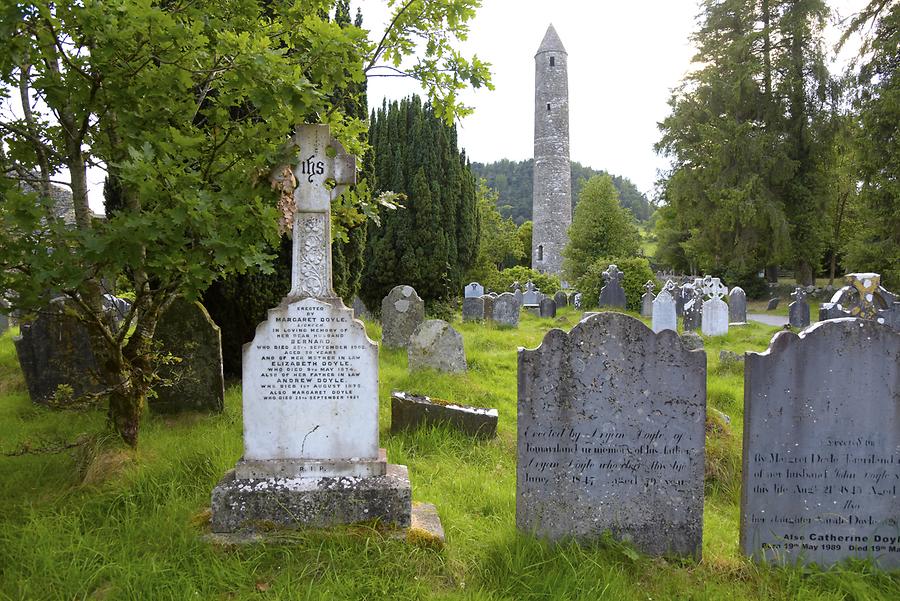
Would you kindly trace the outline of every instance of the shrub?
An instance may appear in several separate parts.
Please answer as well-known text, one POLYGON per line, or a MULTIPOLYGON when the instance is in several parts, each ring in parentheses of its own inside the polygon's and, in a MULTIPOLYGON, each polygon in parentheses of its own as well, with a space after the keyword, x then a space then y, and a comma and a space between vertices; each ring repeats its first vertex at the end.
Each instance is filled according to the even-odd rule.
MULTIPOLYGON (((604 283, 602 274, 610 264, 615 264, 624 274, 623 283, 627 304, 627 309, 634 311, 640 311, 641 297, 644 293, 644 284, 649 280, 655 280, 655 276, 647 259, 638 257, 631 258, 601 258, 592 263, 582 277, 578 280, 576 289, 583 294, 583 307, 594 307, 598 305, 600 290, 604 283)), ((657 292, 659 287, 657 282, 657 292)))
POLYGON ((496 273, 490 280, 483 283, 484 286, 499 293, 510 291, 509 289, 513 282, 518 281, 522 286, 523 291, 527 281, 531 280, 538 289, 545 294, 553 295, 561 288, 559 278, 555 276, 541 273, 535 270, 522 266, 515 266, 496 273))

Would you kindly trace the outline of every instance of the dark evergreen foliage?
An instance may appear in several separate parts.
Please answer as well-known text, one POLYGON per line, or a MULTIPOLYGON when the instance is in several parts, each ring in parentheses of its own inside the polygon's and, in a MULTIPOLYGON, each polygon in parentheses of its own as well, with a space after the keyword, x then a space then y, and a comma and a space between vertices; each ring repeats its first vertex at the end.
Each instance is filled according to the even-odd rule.
POLYGON ((451 298, 464 286, 463 276, 474 263, 478 245, 478 219, 476 201, 476 181, 469 168, 465 155, 457 149, 456 130, 435 115, 432 107, 414 96, 400 102, 386 103, 372 115, 370 125, 370 143, 374 151, 374 189, 376 193, 387 191, 405 194, 404 208, 383 213, 380 228, 370 223, 361 296, 369 307, 379 306, 382 299, 396 285, 405 284, 413 286, 421 297, 429 304, 451 298))
MULTIPOLYGON (((491 163, 472 163, 472 169, 476 176, 485 179, 489 186, 499 193, 498 207, 504 217, 510 217, 519 225, 532 219, 533 191, 533 160, 515 161, 504 159, 491 163)), ((618 192, 620 204, 631 211, 637 220, 646 222, 654 209, 645 195, 626 177, 610 175, 618 192)), ((576 162, 571 162, 572 195, 573 209, 577 202, 583 185, 594 176, 607 174, 607 172, 595 170, 576 162)))

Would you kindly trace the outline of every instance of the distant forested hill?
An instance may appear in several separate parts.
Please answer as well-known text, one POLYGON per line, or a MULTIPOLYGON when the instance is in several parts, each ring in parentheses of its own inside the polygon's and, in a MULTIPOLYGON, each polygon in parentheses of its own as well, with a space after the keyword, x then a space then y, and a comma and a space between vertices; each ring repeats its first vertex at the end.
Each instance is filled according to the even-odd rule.
MULTIPOLYGON (((498 207, 503 215, 510 217, 518 224, 532 219, 533 173, 533 160, 513 161, 504 159, 493 163, 471 163, 471 169, 476 176, 485 179, 490 187, 498 191, 499 195, 498 207)), ((629 209, 640 222, 649 218, 653 210, 648 200, 628 178, 612 175, 613 182, 619 193, 621 205, 629 209)), ((572 194, 573 208, 576 203, 583 184, 593 176, 607 173, 584 166, 577 162, 572 162, 572 194)))

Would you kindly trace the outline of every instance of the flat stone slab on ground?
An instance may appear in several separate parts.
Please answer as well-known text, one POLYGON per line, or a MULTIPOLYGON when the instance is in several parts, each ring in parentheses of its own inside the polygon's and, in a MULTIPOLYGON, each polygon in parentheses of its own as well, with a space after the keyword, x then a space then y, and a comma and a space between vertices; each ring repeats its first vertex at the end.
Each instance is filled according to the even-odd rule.
POLYGON ((469 436, 480 438, 492 438, 496 436, 498 419, 498 409, 475 407, 434 400, 426 396, 420 396, 402 392, 394 392, 391 396, 391 432, 395 433, 438 424, 446 425, 469 436))

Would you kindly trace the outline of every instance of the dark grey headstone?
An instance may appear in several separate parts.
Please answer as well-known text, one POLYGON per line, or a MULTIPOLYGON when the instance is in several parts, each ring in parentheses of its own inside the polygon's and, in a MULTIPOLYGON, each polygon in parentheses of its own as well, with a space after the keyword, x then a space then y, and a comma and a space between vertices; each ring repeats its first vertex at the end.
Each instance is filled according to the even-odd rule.
POLYGON ((554 296, 553 300, 556 304, 556 307, 559 308, 566 307, 568 304, 568 297, 566 293, 562 291, 558 291, 554 296))
POLYGON ((704 349, 704 343, 702 337, 694 332, 690 331, 681 335, 682 342, 686 349, 691 350, 695 350, 704 349))
POLYGON ((777 309, 778 306, 781 298, 775 297, 771 299, 768 302, 766 309, 767 311, 771 311, 777 309))
POLYGON ((382 345, 388 348, 406 348, 411 335, 418 325, 424 321, 424 303, 413 288, 407 285, 395 286, 382 301, 382 345))
POLYGON ((437 401, 426 396, 422 396, 396 391, 391 394, 391 432, 396 433, 407 430, 438 424, 446 425, 468 436, 479 438, 495 438, 497 429, 498 415, 497 409, 475 407, 447 402, 437 401))
POLYGON ((640 314, 644 317, 652 317, 653 311, 653 303, 656 297, 652 292, 647 292, 642 295, 641 300, 641 310, 640 314))
POLYGON ((354 296, 352 300, 352 308, 354 312, 354 317, 361 319, 372 320, 373 316, 364 303, 358 296, 354 296))
POLYGON ((697 288, 691 289, 693 297, 685 303, 683 313, 683 329, 686 331, 695 331, 701 329, 702 324, 703 306, 703 294, 701 290, 697 288))
POLYGON ((539 316, 542 318, 556 318, 556 313, 557 307, 555 301, 549 298, 545 298, 541 300, 539 308, 539 316))
POLYGON ((463 299, 462 310, 462 315, 463 321, 483 321, 485 317, 485 306, 484 297, 468 297, 463 299))
POLYGON ((520 310, 520 306, 513 294, 509 293, 503 293, 494 300, 492 310, 493 321, 499 326, 508 327, 518 327, 520 310))
POLYGON ((598 540, 606 530, 619 538, 633 542, 640 551, 656 555, 674 553, 700 557, 702 535, 706 391, 706 352, 687 352, 676 333, 668 329, 657 335, 634 317, 607 311, 581 321, 568 334, 558 329, 550 330, 537 350, 518 350, 518 440, 516 521, 518 529, 552 540, 571 538, 587 541, 598 540))
POLYGON ((170 354, 181 359, 177 363, 160 366, 159 375, 165 382, 155 387, 157 397, 148 399, 148 406, 156 413, 174 413, 188 411, 200 411, 221 412, 224 407, 224 383, 220 329, 213 321, 201 303, 187 301, 180 298, 175 300, 160 318, 154 338, 160 345, 161 352, 170 354))
POLYGON ((677 316, 683 316, 684 307, 687 302, 693 298, 694 286, 690 283, 685 283, 679 287, 677 293, 675 294, 676 308, 676 312, 677 316))
POLYGON ((97 392, 104 387, 99 378, 97 361, 93 352, 88 330, 65 300, 60 298, 51 302, 48 308, 40 313, 33 322, 20 325, 20 336, 13 339, 19 361, 32 402, 40 404, 64 404, 85 400, 84 395, 97 392))
POLYGON ((810 308, 806 298, 806 291, 799 286, 792 295, 796 300, 789 304, 789 322, 792 327, 800 329, 804 328, 810 324, 810 308))
POLYGON ((883 568, 900 568, 900 405, 900 334, 871 320, 839 319, 820 322, 800 333, 778 332, 765 353, 748 353, 745 362, 744 444, 741 525, 741 550, 759 559, 830 565, 849 557, 870 558, 883 568))
POLYGON ((605 284, 601 289, 599 297, 599 306, 603 307, 626 308, 626 298, 624 290, 622 287, 623 273, 618 269, 616 265, 610 265, 603 274, 605 284))
POLYGON ((900 332, 900 302, 894 302, 888 309, 880 310, 876 319, 877 323, 882 323, 890 327, 896 331, 900 332))
POLYGON ((746 295, 743 289, 739 287, 735 287, 730 291, 728 299, 729 323, 745 323, 747 320, 747 306, 746 295))
POLYGON ((520 308, 524 305, 524 294, 521 290, 517 289, 513 294, 520 308))

